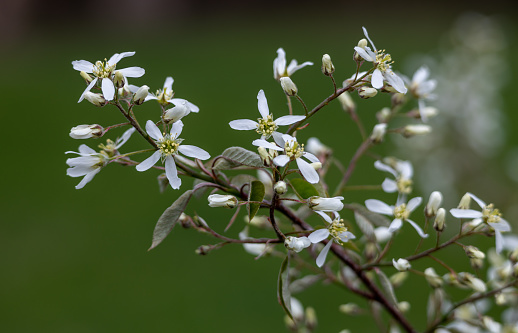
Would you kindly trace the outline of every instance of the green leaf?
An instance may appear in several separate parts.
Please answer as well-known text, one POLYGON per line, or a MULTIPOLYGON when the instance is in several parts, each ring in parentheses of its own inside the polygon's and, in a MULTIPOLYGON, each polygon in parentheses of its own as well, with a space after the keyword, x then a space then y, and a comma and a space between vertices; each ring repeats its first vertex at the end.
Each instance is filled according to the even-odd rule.
POLYGON ((240 147, 231 147, 224 150, 217 160, 213 168, 213 169, 218 170, 226 170, 234 168, 242 165, 259 168, 264 168, 263 162, 259 155, 256 153, 240 147))
POLYGON ((376 270, 380 283, 385 292, 385 293, 389 300, 392 304, 397 305, 398 303, 397 299, 395 295, 393 287, 388 277, 380 270, 376 270))
POLYGON ((298 196, 302 199, 306 199, 312 196, 320 196, 319 193, 315 187, 311 184, 305 180, 301 178, 297 178, 290 180, 290 183, 293 187, 298 196))
POLYGON ((357 203, 352 203, 350 204, 344 204, 344 208, 352 210, 356 213, 359 214, 372 224, 376 226, 383 226, 387 227, 390 225, 391 221, 386 217, 377 213, 372 212, 370 211, 362 205, 361 205, 357 203))
POLYGON ((369 240, 374 241, 376 240, 374 230, 374 228, 371 222, 364 216, 360 213, 356 211, 355 210, 354 214, 356 222, 358 226, 362 232, 369 240))
MULTIPOLYGON (((255 180, 251 182, 249 194, 248 199, 250 201, 255 201, 262 202, 263 199, 265 194, 265 188, 264 184, 260 181, 255 180)), ((248 213, 249 217, 249 221, 251 221, 258 211, 260 207, 261 203, 248 203, 247 206, 248 213)))
POLYGON ((278 285, 277 294, 278 300, 280 304, 291 319, 294 320, 291 311, 291 296, 289 288, 289 253, 282 263, 278 278, 278 285))
POLYGON ((153 237, 152 244, 148 251, 153 249, 161 243, 170 233, 177 222, 181 214, 185 209, 192 195, 192 190, 189 190, 184 193, 169 207, 165 210, 159 219, 156 225, 153 233, 153 237))

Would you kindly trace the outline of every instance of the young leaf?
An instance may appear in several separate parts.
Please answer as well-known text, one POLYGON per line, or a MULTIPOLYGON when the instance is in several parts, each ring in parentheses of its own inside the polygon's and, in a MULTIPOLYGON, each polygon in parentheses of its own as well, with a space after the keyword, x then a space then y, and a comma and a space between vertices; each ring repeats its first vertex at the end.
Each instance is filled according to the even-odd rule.
POLYGON ((371 222, 363 215, 357 211, 355 211, 354 214, 356 222, 358 226, 361 230, 364 235, 370 240, 372 241, 376 241, 374 230, 374 228, 371 222))
POLYGON ((220 157, 216 162, 213 169, 218 170, 226 170, 234 168, 243 165, 247 166, 260 168, 264 168, 263 162, 259 155, 256 153, 240 147, 231 147, 224 150, 220 157))
POLYGON ((291 311, 291 296, 289 288, 289 274, 288 276, 289 268, 289 253, 282 263, 278 278, 278 285, 277 294, 278 300, 280 304, 291 319, 294 320, 291 311))
POLYGON ((351 210, 352 210, 356 213, 361 215, 372 224, 376 226, 385 226, 387 227, 391 224, 390 220, 386 217, 382 215, 369 211, 368 209, 361 205, 356 203, 352 203, 350 204, 344 204, 344 208, 351 210))
POLYGON ((293 187, 295 191, 301 199, 306 199, 312 196, 320 196, 320 195, 316 188, 311 184, 305 180, 301 178, 297 178, 290 180, 290 182, 293 187))
MULTIPOLYGON (((263 199, 265 194, 265 188, 264 184, 260 181, 252 181, 250 187, 251 187, 249 193, 248 200, 251 201, 255 201, 262 202, 263 199)), ((248 203, 247 206, 249 221, 251 221, 256 214, 259 209, 261 204, 259 203, 248 203)))
POLYGON ((389 279, 388 278, 381 270, 377 269, 376 272, 378 276, 381 285, 384 290, 387 297, 391 302, 392 304, 397 305, 398 303, 397 299, 394 292, 393 287, 389 279))
POLYGON ((165 210, 159 219, 156 225, 153 233, 153 237, 152 244, 148 251, 153 249, 157 246, 166 238, 173 228, 177 222, 181 214, 185 209, 192 195, 192 190, 189 190, 184 193, 169 207, 165 210))

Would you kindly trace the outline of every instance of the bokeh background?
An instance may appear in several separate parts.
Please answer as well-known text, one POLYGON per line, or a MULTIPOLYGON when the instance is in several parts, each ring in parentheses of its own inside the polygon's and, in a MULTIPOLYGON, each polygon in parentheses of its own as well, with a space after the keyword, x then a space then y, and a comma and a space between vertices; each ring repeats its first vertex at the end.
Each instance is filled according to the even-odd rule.
MULTIPOLYGON (((331 54, 339 83, 353 73, 352 49, 363 36, 360 26, 366 26, 378 48, 386 48, 396 61, 395 68, 408 76, 424 62, 440 82, 438 106, 444 118, 430 121, 439 135, 429 144, 389 137, 386 145, 375 149, 380 154, 388 154, 416 162, 417 192, 427 196, 434 186, 448 194, 447 205, 455 206, 461 194, 469 190, 500 207, 509 221, 517 228, 518 122, 515 81, 518 76, 516 12, 511 2, 499 1, 483 4, 442 1, 416 5, 413 1, 394 4, 370 2, 222 2, 153 0, 147 1, 49 1, 25 0, 0 3, 0 60, 2 71, 0 82, 3 162, 2 166, 0 212, 1 223, 0 330, 6 332, 284 332, 283 312, 276 300, 276 280, 281 260, 275 257, 256 260, 239 246, 228 246, 205 257, 194 254, 197 247, 214 241, 203 234, 178 228, 156 249, 147 253, 156 219, 183 191, 158 192, 155 173, 110 165, 82 190, 73 189, 80 179, 66 177, 65 150, 75 150, 82 143, 67 136, 71 126, 96 123, 106 126, 123 121, 116 110, 77 102, 85 84, 71 65, 72 60, 96 61, 122 51, 137 51, 135 56, 121 60, 121 67, 142 66, 147 74, 131 83, 160 89, 166 76, 174 76, 176 96, 189 99, 202 110, 186 118, 183 137, 214 155, 235 144, 251 149, 253 134, 231 131, 227 124, 232 119, 257 117, 256 92, 264 88, 271 109, 277 116, 286 112, 284 94, 272 76, 272 62, 279 46, 286 50, 288 59, 315 62, 315 66, 301 70, 293 77, 307 105, 314 106, 331 93, 331 83, 319 72, 321 54, 331 54)), ((338 305, 357 300, 351 295, 330 285, 317 285, 298 297, 304 305, 312 305, 317 311, 320 332, 337 332, 347 327, 354 333, 374 330, 366 317, 347 317, 338 311, 338 305)), ((336 101, 301 134, 303 140, 314 135, 333 148, 337 157, 347 164, 360 142, 358 132, 336 101)), ((186 212, 201 214, 215 229, 222 230, 230 217, 229 211, 208 208, 204 197, 191 202, 186 212)), ((350 184, 379 184, 385 175, 373 170, 371 158, 365 158, 350 184)), ((390 100, 384 95, 359 103, 359 113, 369 128, 375 124, 375 113, 390 100)), ((410 291, 399 296, 414 305, 407 316, 421 328, 424 321, 423 301, 410 291)), ((137 111, 141 122, 159 117, 156 107, 150 103, 137 111)), ((347 202, 360 202, 379 193, 346 193, 347 202)), ((145 142, 135 135, 125 147, 125 151, 145 148, 145 142)), ((245 226, 240 218, 229 232, 233 237, 245 226)), ((445 254, 465 261, 460 250, 445 254)), ((104 141, 87 142, 92 148, 104 141)), ((425 289, 422 280, 413 285, 425 289)), ((192 183, 185 179, 183 190, 192 183)))

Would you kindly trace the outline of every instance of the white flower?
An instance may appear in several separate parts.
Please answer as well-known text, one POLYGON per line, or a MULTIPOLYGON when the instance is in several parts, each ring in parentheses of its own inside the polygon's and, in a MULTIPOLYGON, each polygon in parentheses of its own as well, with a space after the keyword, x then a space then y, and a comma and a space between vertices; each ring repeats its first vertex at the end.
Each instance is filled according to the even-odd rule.
POLYGON ((427 66, 422 66, 415 72, 412 78, 412 81, 408 83, 410 88, 410 92, 418 99, 419 111, 423 122, 427 121, 427 115, 425 111, 426 107, 424 100, 432 100, 436 98, 436 95, 431 93, 437 87, 437 81, 432 79, 428 79, 430 72, 427 66))
POLYGON ((391 67, 392 61, 390 54, 384 52, 384 50, 377 50, 373 42, 369 37, 366 29, 362 27, 365 36, 369 41, 374 51, 372 51, 367 45, 363 48, 358 46, 354 47, 355 51, 365 60, 373 63, 375 68, 376 68, 372 74, 371 81, 372 87, 380 90, 383 86, 383 81, 385 81, 401 93, 406 93, 407 89, 402 79, 392 71, 391 67))
POLYGON ((337 212, 343 209, 344 206, 342 202, 345 198, 341 196, 330 198, 324 198, 316 196, 311 196, 313 197, 308 198, 308 204, 310 208, 316 211, 333 212, 337 212))
POLYGON ((420 197, 416 197, 409 200, 408 204, 403 203, 397 206, 390 206, 383 202, 379 200, 373 199, 369 199, 365 201, 365 205, 369 210, 373 212, 391 216, 395 217, 389 227, 389 231, 393 233, 401 228, 403 221, 406 221, 412 225, 419 235, 423 238, 428 237, 418 225, 413 221, 409 219, 409 216, 412 211, 420 205, 422 198, 420 197))
POLYGON ((356 238, 352 233, 348 231, 338 213, 333 211, 334 217, 333 221, 326 213, 320 211, 316 211, 325 221, 329 223, 328 227, 323 229, 319 229, 312 232, 308 237, 312 244, 318 243, 326 239, 330 236, 332 237, 322 250, 316 260, 317 267, 321 267, 324 263, 329 250, 332 245, 333 241, 339 244, 345 243, 352 239, 356 238))
POLYGON ((411 265, 408 260, 401 258, 396 261, 395 259, 392 260, 393 264, 394 267, 399 271, 407 271, 411 266, 411 265))
POLYGON ((392 163, 392 167, 378 160, 374 164, 375 168, 379 170, 391 173, 395 177, 395 181, 386 177, 382 184, 382 188, 385 192, 390 193, 397 192, 400 194, 401 200, 404 200, 404 197, 412 191, 412 183, 413 169, 412 164, 408 161, 401 161, 397 160, 392 163))
POLYGON ((70 158, 65 162, 72 168, 67 168, 67 175, 73 177, 85 176, 75 188, 80 189, 84 187, 87 183, 91 181, 96 174, 107 164, 111 157, 118 154, 118 150, 131 136, 135 132, 135 128, 130 128, 119 138, 115 142, 108 140, 106 145, 101 145, 102 150, 101 152, 97 152, 84 144, 79 147, 79 152, 67 151, 66 154, 71 153, 80 155, 80 157, 70 158))
POLYGON ((406 125, 403 129, 402 135, 405 137, 411 137, 417 135, 422 135, 430 133, 433 130, 430 126, 422 124, 417 124, 413 125, 406 125))
POLYGON ((386 132, 387 124, 385 123, 381 123, 374 126, 370 139, 375 143, 379 143, 382 142, 386 132))
POLYGON ((103 127, 97 124, 92 124, 94 125, 79 125, 71 129, 69 134, 71 138, 78 139, 98 138, 103 135, 103 127))
MULTIPOLYGON (((190 112, 199 113, 199 107, 188 101, 184 99, 178 98, 173 98, 174 94, 172 87, 174 80, 172 77, 167 77, 165 81, 162 89, 157 90, 155 94, 149 93, 144 100, 144 102, 151 100, 157 100, 161 104, 165 106, 170 103, 174 104, 175 106, 182 105, 186 105, 190 112)), ((138 86, 130 85, 130 89, 134 94, 139 88, 138 86)))
POLYGON ((287 76, 291 76, 293 73, 302 68, 309 65, 313 65, 313 62, 305 62, 299 65, 297 61, 294 58, 286 68, 286 56, 285 52, 281 47, 277 51, 278 56, 274 60, 273 65, 274 77, 277 81, 282 77, 287 76))
POLYGON ((182 121, 175 122, 171 127, 170 133, 163 135, 153 121, 148 120, 146 124, 146 130, 149 136, 156 141, 158 148, 151 156, 136 166, 137 171, 144 171, 154 166, 160 158, 165 164, 165 173, 173 189, 178 189, 181 184, 181 180, 178 176, 174 157, 179 152, 187 156, 203 160, 210 158, 210 155, 204 150, 198 147, 190 145, 181 145, 182 139, 178 138, 182 131, 183 125, 182 121))
POLYGON ((443 282, 442 278, 435 272, 434 268, 430 267, 424 270, 424 274, 425 278, 430 285, 434 288, 437 288, 442 286, 443 282))
POLYGON ((212 207, 220 207, 231 208, 235 208, 238 202, 237 198, 236 197, 232 195, 227 195, 213 194, 208 196, 209 206, 212 207))
POLYGON ((263 118, 258 118, 257 122, 249 119, 242 119, 234 120, 229 123, 230 127, 236 130, 255 130, 261 135, 261 139, 268 139, 271 135, 281 137, 281 133, 276 132, 278 126, 290 125, 302 120, 305 119, 305 116, 295 116, 291 115, 283 116, 274 121, 272 113, 270 115, 266 97, 263 90, 260 90, 257 96, 258 102, 258 109, 262 117, 263 118))
MULTIPOLYGON (((98 80, 101 80, 101 88, 104 98, 109 101, 113 100, 115 92, 115 88, 113 78, 117 63, 123 58, 132 56, 136 53, 134 52, 115 53, 109 60, 102 61, 98 61, 94 64, 88 61, 84 60, 73 61, 72 63, 74 70, 83 71, 87 73, 92 73, 95 77, 82 94, 78 102, 82 101, 86 92, 90 91, 92 87, 96 84, 98 80)), ((138 78, 145 74, 145 69, 138 67, 130 67, 118 70, 121 73, 126 77, 138 78)))
POLYGON ((317 157, 310 153, 304 151, 304 144, 299 144, 296 139, 296 138, 284 133, 282 136, 274 136, 274 139, 279 146, 285 148, 280 148, 277 146, 262 139, 254 140, 252 144, 260 147, 272 149, 278 151, 284 151, 284 154, 274 158, 273 161, 277 166, 284 167, 289 162, 295 160, 302 175, 309 183, 317 183, 319 180, 319 176, 315 169, 307 162, 300 157, 304 157, 313 162, 320 162, 317 157))
POLYGON ((430 195, 428 203, 426 206, 425 211, 427 216, 432 216, 436 215, 437 212, 440 207, 441 204, 443 199, 442 193, 438 191, 433 191, 430 195))
POLYGON ((305 150, 308 152, 313 154, 317 156, 326 155, 330 154, 332 151, 331 149, 322 143, 319 139, 315 137, 312 137, 307 140, 307 144, 305 146, 305 150))
POLYGON ((473 224, 485 223, 492 228, 495 232, 496 249, 497 253, 501 252, 504 246, 504 240, 501 233, 506 232, 511 230, 509 223, 505 219, 501 218, 501 214, 498 209, 495 209, 493 204, 486 205, 486 203, 471 193, 467 193, 480 207, 483 211, 478 211, 470 209, 451 209, 450 212, 455 218, 466 218, 473 219, 473 224))
POLYGON ((309 247, 311 245, 311 241, 306 237, 299 237, 287 236, 284 242, 286 248, 290 250, 292 250, 296 252, 300 252, 305 248, 309 247))

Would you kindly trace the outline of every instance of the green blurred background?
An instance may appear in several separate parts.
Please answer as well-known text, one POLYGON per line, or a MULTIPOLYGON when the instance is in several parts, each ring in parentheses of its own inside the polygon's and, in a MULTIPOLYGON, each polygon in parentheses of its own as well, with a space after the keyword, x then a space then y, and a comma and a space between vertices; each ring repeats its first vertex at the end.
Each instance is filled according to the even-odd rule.
MULTIPOLYGON (((353 73, 352 49, 363 36, 361 26, 366 26, 378 48, 387 48, 397 63, 393 66, 411 76, 416 55, 437 57, 439 45, 446 43, 448 32, 462 13, 474 11, 487 15, 500 24, 507 43, 510 83, 516 78, 516 22, 512 4, 503 1, 479 6, 447 2, 417 6, 411 1, 400 6, 371 2, 258 2, 244 5, 240 2, 108 1, 42 2, 29 0, 2 4, 1 90, 2 100, 3 146, 1 217, 0 331, 5 332, 284 332, 283 312, 276 300, 276 282, 280 261, 277 257, 255 260, 239 246, 228 246, 205 257, 195 255, 195 249, 214 240, 194 231, 178 228, 156 249, 147 253, 156 219, 193 182, 185 178, 181 191, 158 192, 155 172, 137 173, 134 168, 110 165, 82 190, 73 189, 80 179, 67 177, 64 152, 85 143, 93 148, 102 141, 77 141, 67 136, 72 126, 95 123, 105 126, 123 121, 114 108, 96 108, 87 102, 76 103, 85 85, 71 65, 72 59, 95 61, 123 51, 137 51, 135 56, 122 60, 119 67, 140 66, 146 69, 146 76, 130 81, 138 85, 147 84, 154 90, 161 87, 166 76, 173 76, 176 95, 199 105, 201 112, 187 116, 182 137, 216 155, 232 144, 250 149, 254 133, 231 131, 227 124, 232 119, 258 117, 256 95, 262 88, 276 117, 285 113, 285 97, 272 75, 272 62, 279 46, 286 50, 288 60, 313 61, 316 65, 296 73, 293 78, 308 107, 314 106, 331 93, 331 83, 319 70, 322 53, 331 54, 339 83, 353 73)), ((459 192, 485 190, 483 198, 494 198, 516 229, 515 184, 505 172, 506 152, 518 145, 515 84, 502 88, 507 136, 502 152, 483 163, 492 167, 476 181, 460 187, 459 192), (495 188, 486 187, 488 176, 495 188)), ((319 285, 298 296, 304 305, 311 305, 317 310, 320 332, 337 332, 346 327, 357 333, 374 329, 364 316, 350 318, 338 312, 338 305, 357 300, 351 295, 329 285, 319 285)), ((311 130, 301 133, 302 141, 315 135, 335 150, 335 155, 346 164, 360 142, 357 130, 337 103, 332 103, 323 115, 312 120, 311 130)), ((186 212, 199 214, 218 231, 223 229, 231 215, 227 210, 208 209, 205 197, 191 202, 186 212)), ((375 124, 375 112, 388 103, 386 95, 360 102, 359 110, 368 128, 375 124)), ((379 183, 386 176, 374 171, 370 159, 364 160, 350 184, 379 183)), ((417 302, 423 302, 410 291, 400 297, 415 304, 408 317, 421 328, 425 317, 417 302)), ((137 113, 141 123, 158 117, 157 106, 147 102, 137 113)), ((145 149, 145 141, 135 135, 122 151, 145 149)), ((345 201, 359 202, 378 193, 350 194, 345 201)), ((228 234, 235 237, 244 225, 240 217, 228 234)), ((389 140, 387 147, 375 149, 380 153, 394 149, 389 140)), ((296 114, 303 110, 296 104, 296 114)))

